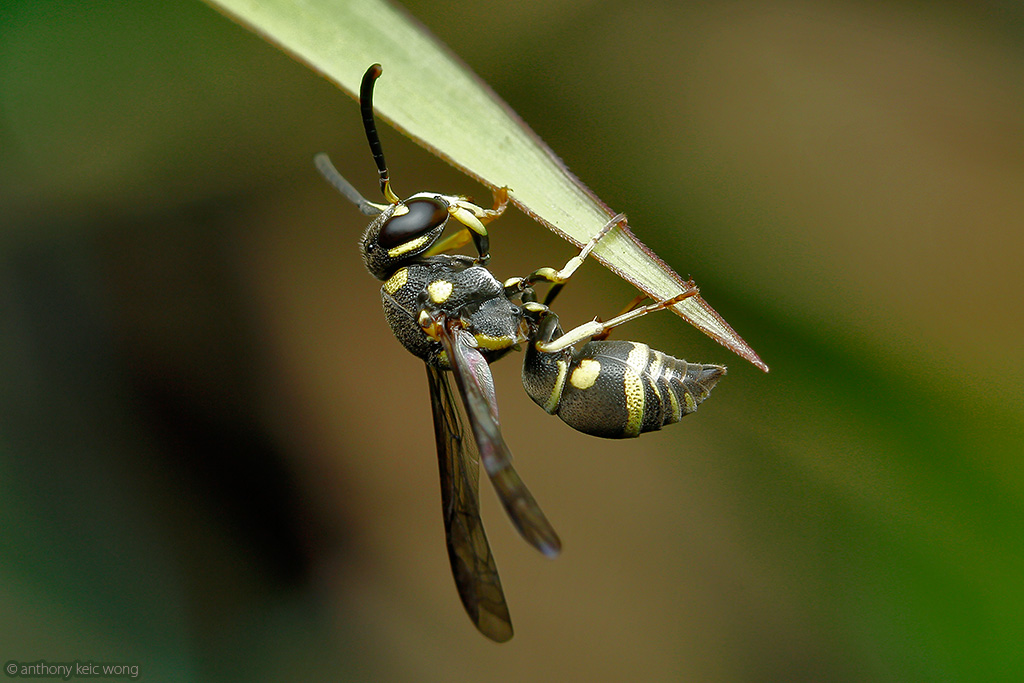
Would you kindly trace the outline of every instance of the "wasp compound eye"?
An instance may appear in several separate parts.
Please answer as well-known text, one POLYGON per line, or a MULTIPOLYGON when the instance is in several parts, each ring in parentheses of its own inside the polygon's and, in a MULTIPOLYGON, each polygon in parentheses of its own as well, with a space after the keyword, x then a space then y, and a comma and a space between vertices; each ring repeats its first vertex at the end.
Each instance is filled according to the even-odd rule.
POLYGON ((409 212, 390 218, 381 229, 378 239, 380 246, 388 249, 396 247, 420 236, 442 225, 448 219, 448 204, 439 198, 418 198, 404 202, 409 212))

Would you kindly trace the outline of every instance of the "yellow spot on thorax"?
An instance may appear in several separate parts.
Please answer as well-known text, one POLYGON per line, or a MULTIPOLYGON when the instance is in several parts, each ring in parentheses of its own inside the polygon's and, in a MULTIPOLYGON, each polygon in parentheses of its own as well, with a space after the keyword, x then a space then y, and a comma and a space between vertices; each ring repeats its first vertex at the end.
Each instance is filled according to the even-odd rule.
POLYGON ((508 336, 500 336, 498 337, 487 335, 483 333, 475 333, 474 336, 479 348, 490 350, 498 350, 505 349, 511 346, 515 343, 515 339, 508 336))
POLYGON ((430 298, 435 304, 441 304, 448 300, 453 290, 453 284, 445 280, 436 280, 427 285, 427 291, 430 298))
POLYGON ((570 383, 577 389, 584 390, 593 386, 601 371, 601 365, 599 361, 591 359, 583 359, 570 376, 570 383))
POLYGON ((405 285, 408 279, 408 268, 402 268, 397 271, 384 283, 383 288, 388 294, 393 296, 395 293, 405 285))

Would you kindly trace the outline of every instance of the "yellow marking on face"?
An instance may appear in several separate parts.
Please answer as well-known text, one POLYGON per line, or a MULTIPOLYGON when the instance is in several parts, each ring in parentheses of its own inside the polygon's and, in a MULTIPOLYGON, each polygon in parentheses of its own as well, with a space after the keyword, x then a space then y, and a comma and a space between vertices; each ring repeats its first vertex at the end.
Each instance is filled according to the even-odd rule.
POLYGON ((427 291, 430 298, 435 304, 441 304, 448 300, 453 290, 453 284, 445 280, 435 280, 427 285, 427 291))
POLYGON ((697 405, 693 397, 689 391, 684 391, 683 397, 687 408, 687 412, 691 412, 696 411, 697 405))
POLYGON ((557 361, 558 373, 555 383, 548 400, 544 407, 545 411, 550 414, 554 414, 558 407, 568 368, 567 362, 561 359, 557 361))
POLYGON ((515 343, 515 339, 507 336, 496 337, 477 332, 474 336, 479 348, 483 348, 489 350, 499 350, 507 348, 511 346, 515 343))
POLYGON ((645 409, 645 391, 641 376, 630 369, 626 369, 623 380, 623 387, 627 412, 627 419, 623 434, 628 437, 634 437, 639 436, 643 421, 645 409))
POLYGON ((432 236, 431 232, 428 232, 423 235, 415 239, 408 241, 388 250, 387 254, 391 259, 419 249, 429 242, 432 236))
POLYGON ((570 377, 571 384, 577 389, 584 390, 593 386, 601 370, 601 366, 600 362, 592 359, 584 359, 579 364, 570 377))
POLYGON ((401 268, 392 275, 383 285, 385 291, 392 296, 405 285, 408 279, 408 268, 401 268))

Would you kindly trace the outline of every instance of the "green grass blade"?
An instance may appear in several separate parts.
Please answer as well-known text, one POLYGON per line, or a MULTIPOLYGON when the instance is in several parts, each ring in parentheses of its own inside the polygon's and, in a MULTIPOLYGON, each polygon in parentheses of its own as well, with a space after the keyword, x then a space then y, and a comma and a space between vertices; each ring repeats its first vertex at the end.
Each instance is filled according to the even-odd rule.
MULTIPOLYGON (((385 72, 373 95, 377 115, 447 162, 492 188, 509 187, 512 202, 530 216, 578 246, 586 242, 615 214, 569 172, 545 144, 488 87, 418 23, 401 10, 381 0, 205 0, 218 9, 308 65, 355 97, 363 71, 372 63, 382 63, 385 72)), ((623 226, 613 229, 593 250, 594 258, 656 300, 666 300, 684 291, 688 284, 623 226)), ((766 371, 767 367, 757 355, 700 296, 691 296, 672 308, 691 324, 766 371)))

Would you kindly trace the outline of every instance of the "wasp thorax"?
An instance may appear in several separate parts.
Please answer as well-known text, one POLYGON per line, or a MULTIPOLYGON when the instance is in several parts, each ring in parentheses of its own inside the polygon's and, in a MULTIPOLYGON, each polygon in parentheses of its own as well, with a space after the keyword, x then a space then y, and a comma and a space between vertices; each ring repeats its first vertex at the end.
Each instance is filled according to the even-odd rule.
POLYGON ((443 198, 425 193, 420 193, 402 202, 390 206, 372 221, 365 231, 362 242, 362 251, 365 263, 369 271, 380 280, 385 280, 402 264, 428 250, 440 236, 446 224, 449 214, 449 205, 443 198))

